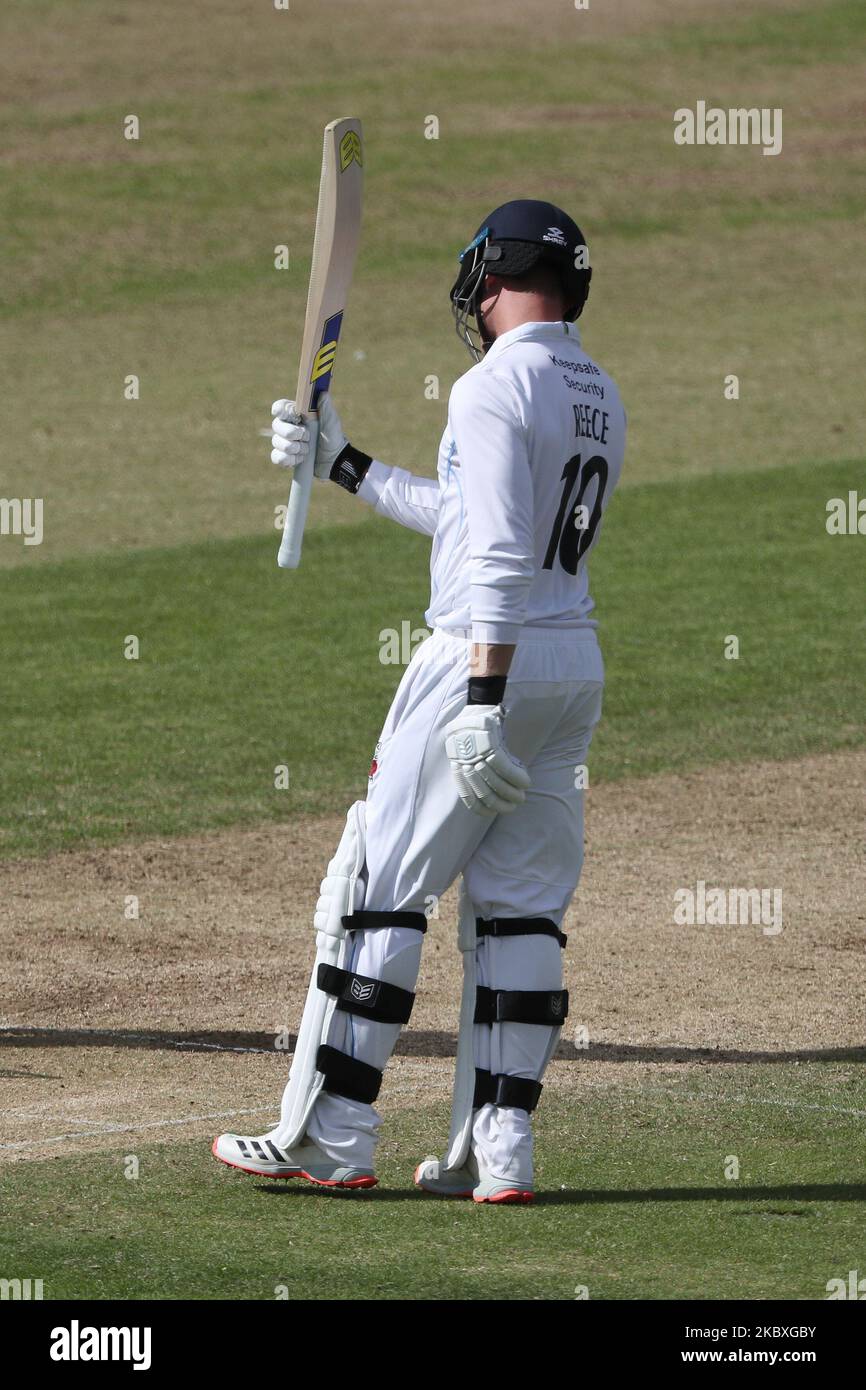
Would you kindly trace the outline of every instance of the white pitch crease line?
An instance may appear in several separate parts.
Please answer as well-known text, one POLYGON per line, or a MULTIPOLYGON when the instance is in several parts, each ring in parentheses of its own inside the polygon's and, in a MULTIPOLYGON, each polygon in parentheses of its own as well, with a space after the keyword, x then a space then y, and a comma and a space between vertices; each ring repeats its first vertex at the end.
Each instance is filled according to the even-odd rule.
POLYGON ((103 1132, 105 1121, 91 1120, 86 1117, 76 1117, 76 1123, 87 1127, 95 1133, 103 1132))
MULTIPOLYGON (((28 1108, 13 1108, 0 1110, 0 1119, 10 1119, 14 1117, 39 1120, 45 1121, 49 1119, 56 1119, 61 1120, 66 1117, 63 1112, 42 1112, 28 1108)), ((76 1122, 83 1125, 92 1126, 98 1131, 106 1123, 103 1121, 91 1120, 86 1117, 76 1117, 76 1122)))
MULTIPOLYGON (((211 1120, 275 1111, 273 1105, 268 1105, 180 1118, 153 1121, 135 1125, 118 1125, 38 1139, 0 1143, 0 1150, 14 1150, 60 1143, 79 1138, 107 1137, 113 1134, 142 1132, 146 1130, 169 1127, 179 1127, 211 1120)), ((790 1110, 804 1110, 866 1118, 866 1111, 853 1108, 834 1106, 823 1106, 819 1104, 738 1096, 725 1098, 706 1095, 678 1095, 659 1087, 655 1094, 663 1094, 674 1100, 702 1101, 710 1104, 728 1103, 773 1105, 790 1110)))
POLYGON ((40 1139, 0 1143, 0 1150, 10 1150, 65 1142, 71 1139, 100 1137, 123 1133, 133 1133, 156 1128, 183 1126, 212 1120, 267 1112, 274 1113, 278 1107, 271 1105, 213 1113, 176 1119, 168 1119, 137 1124, 116 1125, 108 1126, 100 1130, 92 1130, 76 1132, 40 1139))
POLYGON ((232 1053, 271 1055, 272 1052, 280 1052, 284 1049, 240 1046, 157 1036, 153 1034, 134 1032, 122 1032, 110 1029, 68 1028, 53 1027, 36 1029, 15 1027, 2 1030, 12 1035, 27 1038, 36 1032, 55 1036, 59 1034, 74 1034, 86 1040, 81 1044, 70 1043, 69 1046, 87 1045, 86 1038, 103 1039, 107 1038, 122 1041, 137 1041, 143 1043, 154 1043, 166 1050, 173 1048, 179 1051, 212 1051, 232 1053))

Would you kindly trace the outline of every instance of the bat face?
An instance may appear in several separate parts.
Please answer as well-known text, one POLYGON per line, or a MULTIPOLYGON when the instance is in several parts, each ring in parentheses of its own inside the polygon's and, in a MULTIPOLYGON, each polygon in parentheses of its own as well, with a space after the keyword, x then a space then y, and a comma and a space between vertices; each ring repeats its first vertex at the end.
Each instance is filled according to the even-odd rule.
MULTIPOLYGON (((325 129, 322 168, 311 270, 296 397, 297 408, 303 415, 315 410, 320 396, 330 387, 348 293, 360 240, 363 173, 363 144, 360 120, 345 118, 330 123, 325 129)), ((282 568, 296 568, 300 560, 302 539, 313 476, 312 456, 294 475, 278 561, 282 568)))
POLYGON ((329 389, 344 311, 340 310, 325 321, 321 344, 315 355, 310 376, 311 393, 310 410, 316 410, 318 397, 329 389))
POLYGON ((363 163, 362 154, 362 144, 360 132, 353 128, 346 131, 340 140, 339 150, 341 171, 345 170, 353 160, 361 167, 363 163))
POLYGON ((360 239, 361 207, 363 176, 363 148, 360 122, 352 117, 330 123, 325 130, 322 171, 311 273, 301 358, 297 399, 303 413, 315 409, 315 401, 330 385, 342 321, 360 239))

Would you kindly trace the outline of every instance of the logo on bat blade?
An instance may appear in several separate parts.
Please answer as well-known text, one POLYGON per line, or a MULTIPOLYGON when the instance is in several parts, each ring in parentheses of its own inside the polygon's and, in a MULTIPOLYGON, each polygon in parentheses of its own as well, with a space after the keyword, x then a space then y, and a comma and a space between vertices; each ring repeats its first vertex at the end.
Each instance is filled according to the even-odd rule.
POLYGON ((343 313, 340 311, 328 319, 324 324, 321 344, 313 360, 310 381, 314 386, 313 400, 310 407, 315 410, 315 400, 328 389, 336 355, 343 313))
POLYGON ((343 137, 339 147, 341 172, 345 171, 353 161, 362 167, 362 146, 361 139, 357 132, 349 129, 343 137))

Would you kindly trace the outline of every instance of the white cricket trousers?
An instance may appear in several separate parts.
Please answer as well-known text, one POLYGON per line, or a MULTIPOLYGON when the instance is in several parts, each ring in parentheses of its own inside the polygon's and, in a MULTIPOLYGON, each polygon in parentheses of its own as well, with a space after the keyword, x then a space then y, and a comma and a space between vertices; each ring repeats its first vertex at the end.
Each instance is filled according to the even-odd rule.
MULTIPOLYGON (((506 747, 525 764, 532 780, 526 799, 514 812, 486 820, 462 806, 444 749, 444 727, 464 708, 471 642, 467 633, 449 633, 437 628, 415 653, 396 692, 378 744, 366 799, 366 910, 428 913, 461 872, 476 915, 482 918, 547 917, 560 924, 579 880, 583 857, 583 769, 594 728, 600 716, 604 675, 602 658, 594 630, 523 629, 515 654, 504 698, 506 747)), ((482 937, 477 954, 479 983, 496 989, 555 990, 562 984, 561 950, 552 936, 482 937)), ((371 1169, 381 1119, 372 1106, 323 1093, 313 1108, 307 1132, 335 1161, 371 1169)), ((475 1066, 539 1081, 559 1031, 541 1025, 509 1022, 475 1026, 475 1066)), ((497 1176, 531 1182, 531 1134, 526 1111, 486 1105, 476 1113, 472 1141, 487 1170, 497 1176)), ((349 970, 414 991, 424 937, 416 930, 398 927, 357 931, 349 970)), ((373 1022, 336 1010, 328 1037, 329 1044, 383 1070, 401 1031, 400 1025, 373 1022)))

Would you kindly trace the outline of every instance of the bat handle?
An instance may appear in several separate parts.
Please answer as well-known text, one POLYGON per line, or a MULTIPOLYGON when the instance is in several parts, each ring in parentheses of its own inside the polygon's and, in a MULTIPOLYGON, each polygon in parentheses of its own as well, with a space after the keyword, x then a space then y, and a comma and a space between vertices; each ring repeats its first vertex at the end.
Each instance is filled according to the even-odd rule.
POLYGON ((302 548, 302 542, 312 488, 318 433, 318 421, 315 413, 304 416, 310 431, 309 451, 305 461, 294 470, 281 543, 277 560, 279 568, 294 569, 299 566, 302 548))

